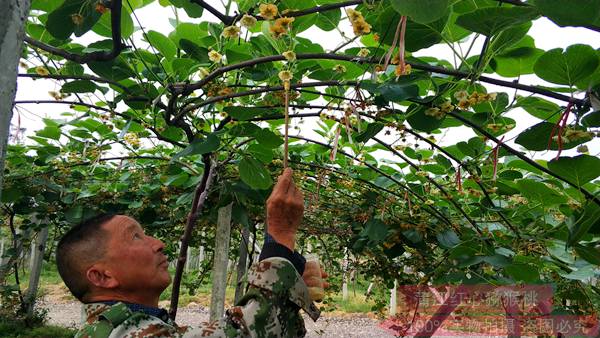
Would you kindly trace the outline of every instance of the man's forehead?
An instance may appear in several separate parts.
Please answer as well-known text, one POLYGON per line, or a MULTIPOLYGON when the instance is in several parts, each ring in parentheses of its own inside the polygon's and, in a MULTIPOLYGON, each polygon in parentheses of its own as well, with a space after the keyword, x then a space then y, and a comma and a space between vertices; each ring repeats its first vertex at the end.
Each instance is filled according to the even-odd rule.
POLYGON ((139 223, 134 219, 128 216, 122 215, 115 215, 110 221, 105 224, 105 228, 109 230, 116 231, 125 231, 133 228, 137 228, 141 227, 139 223))

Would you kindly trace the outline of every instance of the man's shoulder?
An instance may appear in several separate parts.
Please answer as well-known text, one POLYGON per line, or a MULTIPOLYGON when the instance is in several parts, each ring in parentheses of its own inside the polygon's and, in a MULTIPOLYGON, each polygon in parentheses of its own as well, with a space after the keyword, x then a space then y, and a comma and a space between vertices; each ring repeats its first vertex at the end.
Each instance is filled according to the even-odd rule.
POLYGON ((101 303, 84 304, 84 310, 87 317, 85 324, 79 331, 76 337, 123 337, 127 336, 138 337, 155 337, 176 336, 180 333, 178 328, 158 318, 142 312, 133 312, 124 303, 117 303, 113 305, 108 305, 101 303))

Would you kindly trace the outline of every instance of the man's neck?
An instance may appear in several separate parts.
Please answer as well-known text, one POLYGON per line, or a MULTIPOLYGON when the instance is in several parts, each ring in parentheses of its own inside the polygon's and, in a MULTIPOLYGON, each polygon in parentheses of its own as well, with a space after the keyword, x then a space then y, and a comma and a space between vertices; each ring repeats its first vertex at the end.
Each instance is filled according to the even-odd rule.
POLYGON ((117 301, 134 304, 144 305, 144 306, 157 308, 158 304, 159 296, 139 295, 125 294, 117 292, 112 292, 108 293, 96 293, 91 296, 86 298, 84 302, 88 303, 108 301, 117 301))

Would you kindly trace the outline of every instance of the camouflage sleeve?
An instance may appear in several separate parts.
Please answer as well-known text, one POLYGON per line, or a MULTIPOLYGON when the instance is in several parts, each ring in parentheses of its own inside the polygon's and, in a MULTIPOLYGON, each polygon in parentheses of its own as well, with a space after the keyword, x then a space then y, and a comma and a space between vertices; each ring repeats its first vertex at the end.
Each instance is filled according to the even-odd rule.
POLYGON ((248 275, 248 281, 251 286, 248 292, 235 307, 227 310, 226 315, 223 319, 217 321, 204 323, 197 327, 179 327, 180 337, 184 338, 199 337, 303 337, 306 332, 303 321, 298 309, 302 309, 315 321, 320 315, 319 310, 310 299, 306 285, 290 261, 280 257, 271 257, 253 265, 248 275))

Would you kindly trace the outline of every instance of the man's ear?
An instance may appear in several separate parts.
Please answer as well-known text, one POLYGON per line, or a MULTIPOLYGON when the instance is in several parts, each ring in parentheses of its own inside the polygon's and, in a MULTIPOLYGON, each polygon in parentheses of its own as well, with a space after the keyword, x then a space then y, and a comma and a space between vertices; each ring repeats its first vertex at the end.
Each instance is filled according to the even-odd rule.
POLYGON ((105 269, 102 265, 93 264, 86 272, 86 277, 90 283, 92 285, 98 288, 107 289, 111 289, 116 288, 119 284, 118 280, 115 279, 110 270, 105 269))

